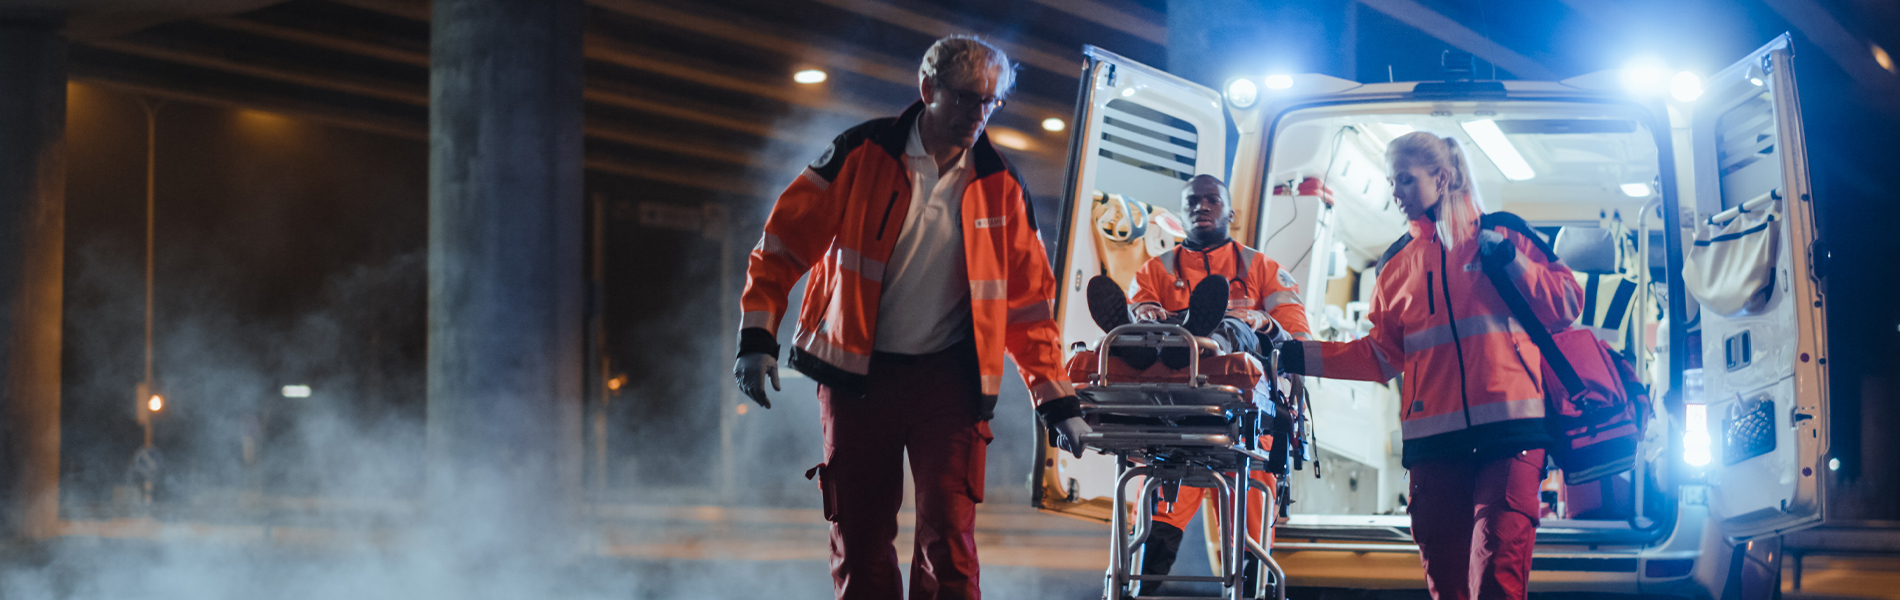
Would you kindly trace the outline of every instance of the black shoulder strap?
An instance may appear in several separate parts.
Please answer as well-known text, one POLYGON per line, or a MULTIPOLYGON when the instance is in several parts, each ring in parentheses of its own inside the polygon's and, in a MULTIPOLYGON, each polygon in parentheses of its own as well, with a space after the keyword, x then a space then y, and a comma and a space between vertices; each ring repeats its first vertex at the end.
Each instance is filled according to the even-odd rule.
POLYGON ((1558 260, 1552 247, 1523 219, 1519 216, 1508 212, 1499 211, 1482 214, 1479 221, 1479 229, 1489 229, 1501 226, 1516 232, 1525 237, 1543 254, 1547 262, 1554 262, 1558 260))
MULTIPOLYGON (((1581 379, 1567 358, 1556 345, 1548 327, 1538 318, 1517 286, 1503 270, 1503 265, 1480 259, 1484 271, 1501 297, 1532 340, 1540 349, 1545 360, 1555 372, 1567 392, 1574 396, 1584 390, 1581 379)), ((1502 225, 1524 234, 1545 253, 1547 257, 1551 255, 1548 248, 1520 217, 1507 213, 1486 213, 1480 220, 1480 228, 1502 225), (1493 218, 1494 214, 1509 218, 1493 218)))
POLYGON ((1383 273, 1383 268, 1392 258, 1412 241, 1412 237, 1409 232, 1404 234, 1387 249, 1376 264, 1375 269, 1383 273))

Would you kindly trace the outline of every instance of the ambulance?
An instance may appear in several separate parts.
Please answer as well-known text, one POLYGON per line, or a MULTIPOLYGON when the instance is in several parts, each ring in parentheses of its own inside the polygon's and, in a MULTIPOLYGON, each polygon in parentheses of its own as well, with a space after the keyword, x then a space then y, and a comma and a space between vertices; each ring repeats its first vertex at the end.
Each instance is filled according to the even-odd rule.
MULTIPOLYGON (((1057 308, 1066 349, 1103 336, 1088 314, 1084 288, 1094 275, 1119 276, 1180 241, 1180 189, 1193 174, 1219 174, 1230 183, 1235 211, 1233 238, 1266 253, 1294 275, 1316 338, 1345 341, 1367 334, 1365 316, 1379 257, 1406 229, 1403 214, 1393 202, 1383 150, 1392 139, 1414 130, 1455 137, 1466 149, 1485 209, 1517 213, 1550 241, 1587 293, 1580 322, 1620 350, 1643 372, 1651 397, 1631 470, 1572 485, 1555 469, 1544 483, 1530 591, 1765 598, 1779 590, 1781 535, 1822 523, 1824 471, 1829 468, 1826 248, 1818 238, 1789 36, 1783 35, 1719 72, 1703 76, 1643 66, 1553 82, 1473 80, 1361 83, 1318 74, 1260 75, 1231 79, 1220 92, 1090 46, 1075 115, 1062 220, 1043 233, 1056 236, 1057 308)), ((1398 379, 1385 383, 1309 379, 1311 448, 1294 474, 1272 552, 1294 588, 1417 589, 1425 584, 1406 512, 1407 473, 1400 465, 1398 379)), ((1089 453, 1078 459, 1039 444, 1032 500, 1043 511, 1105 522, 1112 513, 1113 457, 1089 453)))

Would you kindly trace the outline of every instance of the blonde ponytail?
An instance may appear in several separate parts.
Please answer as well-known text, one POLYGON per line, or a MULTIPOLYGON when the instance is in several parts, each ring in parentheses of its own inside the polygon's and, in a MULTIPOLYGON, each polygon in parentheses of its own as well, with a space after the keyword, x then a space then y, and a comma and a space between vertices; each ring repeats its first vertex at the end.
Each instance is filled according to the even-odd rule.
POLYGON ((1485 210, 1473 178, 1469 160, 1457 139, 1420 131, 1406 134, 1394 140, 1387 149, 1387 165, 1396 173, 1402 165, 1428 165, 1447 175, 1446 197, 1440 201, 1436 226, 1440 238, 1449 246, 1458 246, 1469 240, 1476 232, 1475 223, 1485 210))

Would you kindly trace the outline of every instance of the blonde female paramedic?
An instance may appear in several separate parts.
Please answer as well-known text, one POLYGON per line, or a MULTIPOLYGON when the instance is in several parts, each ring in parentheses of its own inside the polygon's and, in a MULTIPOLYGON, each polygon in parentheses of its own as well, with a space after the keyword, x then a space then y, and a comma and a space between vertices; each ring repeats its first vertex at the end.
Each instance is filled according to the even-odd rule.
POLYGON ((1367 337, 1349 342, 1290 341, 1279 344, 1285 371, 1319 377, 1381 381, 1403 374, 1401 398, 1402 461, 1410 477, 1412 527, 1432 597, 1441 600, 1524 598, 1538 519, 1538 492, 1550 438, 1545 431, 1541 354, 1521 327, 1544 325, 1518 323, 1485 274, 1481 262, 1502 265, 1543 322, 1562 328, 1577 318, 1581 292, 1571 273, 1522 219, 1508 213, 1485 214, 1463 149, 1457 139, 1416 131, 1394 140, 1386 151, 1395 198, 1409 219, 1408 233, 1391 246, 1380 261, 1369 318, 1375 326, 1367 337))

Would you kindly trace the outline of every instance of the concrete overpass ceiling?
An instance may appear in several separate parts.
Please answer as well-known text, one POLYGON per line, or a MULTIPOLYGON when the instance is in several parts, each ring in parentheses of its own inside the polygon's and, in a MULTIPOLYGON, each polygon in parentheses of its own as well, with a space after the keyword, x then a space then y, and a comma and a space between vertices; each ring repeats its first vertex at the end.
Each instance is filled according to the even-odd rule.
POLYGON ((0 18, 54 18, 64 21, 69 35, 82 38, 108 37, 174 20, 240 13, 273 4, 282 0, 0 0, 0 18))
MULTIPOLYGON (((591 0, 585 26, 587 168, 596 173, 743 196, 763 202, 838 129, 866 119, 891 114, 915 97, 916 60, 932 40, 951 33, 978 33, 1005 48, 1022 67, 1011 106, 993 120, 994 127, 1022 132, 1026 147, 1010 152, 1040 193, 1058 191, 1068 134, 1042 131, 1042 119, 1070 117, 1082 44, 1093 43, 1155 64, 1165 62, 1163 3, 1134 0, 968 0, 941 2, 902 0, 591 0), (796 84, 790 75, 807 68, 825 69, 830 79, 819 85, 796 84), (761 180, 756 186, 734 183, 749 177, 761 180)), ((296 0, 274 3, 257 0, 97 0, 74 19, 73 79, 183 101, 249 107, 410 138, 427 137, 430 3, 416 0, 296 0), (147 15, 139 25, 80 36, 77 22, 134 14, 147 15)), ((0 0, 0 10, 26 10, 59 3, 0 0)))

